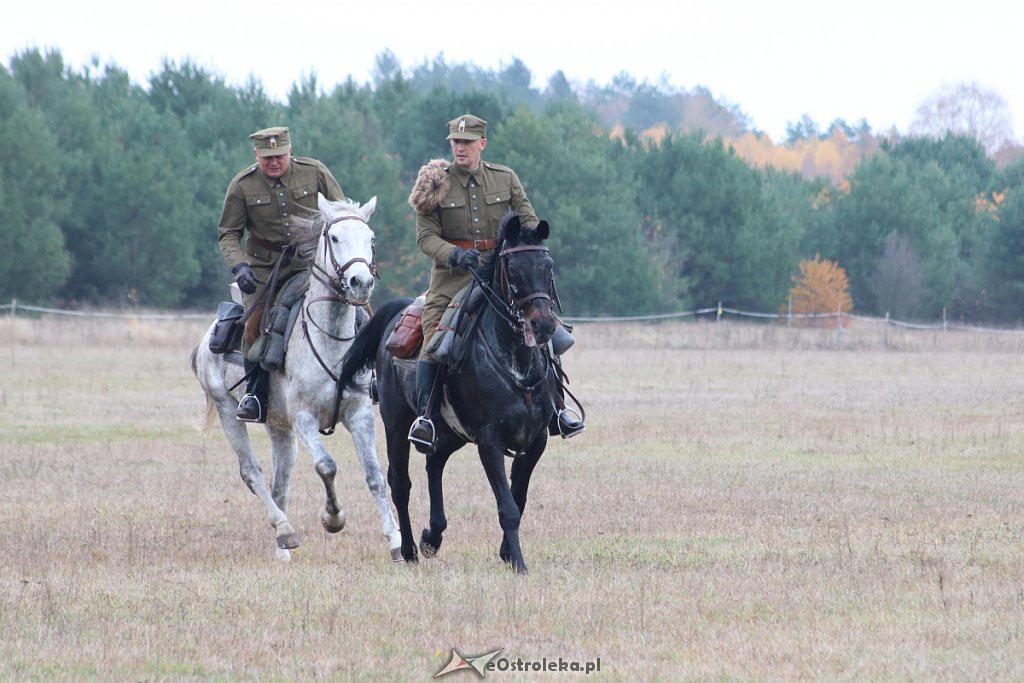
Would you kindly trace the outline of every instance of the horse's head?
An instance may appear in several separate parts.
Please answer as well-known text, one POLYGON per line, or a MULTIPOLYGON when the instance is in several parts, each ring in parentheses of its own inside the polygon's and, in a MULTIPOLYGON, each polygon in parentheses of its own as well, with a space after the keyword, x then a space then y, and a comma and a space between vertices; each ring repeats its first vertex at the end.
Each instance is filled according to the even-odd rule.
POLYGON ((368 222, 375 209, 376 196, 362 206, 353 200, 330 201, 320 194, 318 198, 318 206, 324 221, 314 262, 314 270, 326 278, 330 287, 342 298, 355 305, 362 305, 367 303, 372 293, 377 275, 374 236, 368 222))
POLYGON ((510 211, 503 219, 499 249, 494 265, 493 284, 503 295, 516 322, 521 325, 526 346, 546 345, 554 331, 557 323, 552 307, 554 288, 553 261, 547 247, 543 243, 551 233, 547 221, 541 221, 537 227, 532 229, 522 229, 518 215, 510 211))

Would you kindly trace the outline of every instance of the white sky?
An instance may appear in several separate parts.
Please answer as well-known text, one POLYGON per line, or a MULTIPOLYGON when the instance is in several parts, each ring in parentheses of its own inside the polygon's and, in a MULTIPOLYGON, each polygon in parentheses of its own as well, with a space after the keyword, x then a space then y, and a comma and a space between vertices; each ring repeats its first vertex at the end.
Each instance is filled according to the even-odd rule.
POLYGON ((1024 139, 1024 75, 1019 48, 1024 20, 1024 3, 1019 0, 850 0, 841 4, 827 0, 645 0, 573 2, 554 0, 511 0, 507 2, 409 2, 405 0, 305 0, 301 2, 186 0, 147 2, 112 0, 32 0, 8 2, 0 26, 0 52, 6 65, 13 54, 31 47, 59 49, 67 64, 79 68, 97 57, 101 65, 115 63, 141 84, 167 58, 179 63, 187 57, 235 85, 256 76, 270 95, 281 100, 292 84, 314 71, 321 87, 327 89, 351 76, 358 82, 368 82, 376 55, 389 47, 407 70, 442 53, 448 63, 467 62, 493 69, 520 57, 541 88, 558 68, 573 82, 606 84, 622 70, 640 81, 666 79, 675 88, 707 87, 717 99, 738 105, 755 127, 780 140, 788 123, 808 113, 821 127, 840 117, 852 124, 864 118, 874 130, 908 129, 921 102, 945 84, 973 80, 1004 97, 1012 114, 1016 139, 1024 139))

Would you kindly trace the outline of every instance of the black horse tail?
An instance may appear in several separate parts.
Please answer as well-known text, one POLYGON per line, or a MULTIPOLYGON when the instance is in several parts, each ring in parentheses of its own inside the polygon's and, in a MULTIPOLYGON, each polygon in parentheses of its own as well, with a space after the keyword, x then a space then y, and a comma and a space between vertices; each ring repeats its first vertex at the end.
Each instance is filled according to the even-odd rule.
POLYGON ((356 389, 355 377, 361 372, 367 370, 373 365, 384 334, 391 320, 413 301, 411 298, 400 298, 390 300, 376 310, 368 322, 361 327, 344 357, 341 372, 338 379, 340 385, 349 389, 356 389))

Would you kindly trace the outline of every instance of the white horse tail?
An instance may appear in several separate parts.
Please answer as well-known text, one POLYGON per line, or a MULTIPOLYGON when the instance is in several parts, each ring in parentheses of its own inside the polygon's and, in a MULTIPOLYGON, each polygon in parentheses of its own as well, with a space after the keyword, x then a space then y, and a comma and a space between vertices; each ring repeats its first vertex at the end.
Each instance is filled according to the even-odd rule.
MULTIPOLYGON (((209 392, 204 392, 206 399, 206 411, 202 422, 199 429, 204 433, 208 433, 213 427, 216 414, 215 405, 209 392)), ((194 375, 199 379, 197 360, 198 358, 199 346, 197 345, 192 351, 190 355, 190 366, 194 375)))

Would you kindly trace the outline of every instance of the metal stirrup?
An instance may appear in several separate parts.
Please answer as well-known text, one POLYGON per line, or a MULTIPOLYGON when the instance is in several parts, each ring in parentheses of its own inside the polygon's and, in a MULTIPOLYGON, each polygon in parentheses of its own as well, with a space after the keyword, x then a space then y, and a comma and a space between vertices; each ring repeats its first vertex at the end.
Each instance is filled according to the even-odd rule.
POLYGON ((431 418, 424 416, 418 416, 411 427, 407 438, 410 442, 423 445, 432 449, 436 440, 436 430, 431 418), (431 436, 429 441, 425 441, 424 439, 414 436, 413 433, 421 425, 425 425, 429 427, 431 436))
POLYGON ((567 406, 558 411, 556 415, 556 421, 560 434, 563 439, 571 438, 580 434, 586 429, 582 415, 574 409, 567 406), (573 431, 567 433, 564 427, 561 417, 563 413, 569 413, 575 416, 578 420, 581 426, 573 431))

